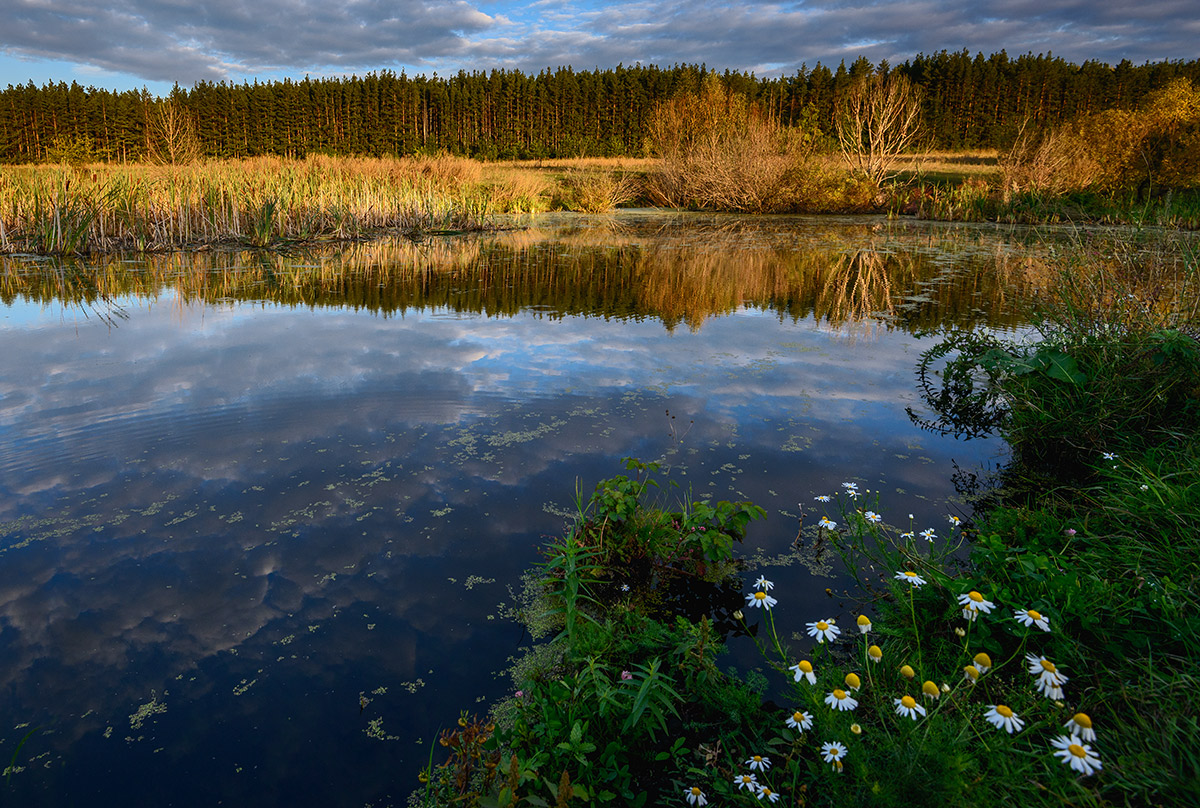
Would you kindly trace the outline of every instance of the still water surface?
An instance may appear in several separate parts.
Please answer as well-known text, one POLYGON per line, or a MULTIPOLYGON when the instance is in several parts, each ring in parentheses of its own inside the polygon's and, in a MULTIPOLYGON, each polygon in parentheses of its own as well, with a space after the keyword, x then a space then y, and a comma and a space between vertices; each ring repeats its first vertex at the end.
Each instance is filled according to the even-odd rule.
POLYGON ((575 492, 621 471, 620 458, 664 459, 673 482, 696 498, 749 499, 769 511, 740 550, 776 581, 795 626, 833 611, 824 589, 841 587, 835 565, 782 565, 803 517, 815 522, 813 498, 851 480, 878 492, 884 516, 941 528, 948 512, 963 513, 950 478, 954 468, 994 468, 1004 449, 992 441, 958 442, 916 429, 904 411, 917 402, 913 364, 932 340, 919 332, 953 324, 1016 330, 1039 250, 1023 231, 864 219, 683 216, 630 212, 611 217, 548 217, 518 231, 414 244, 372 243, 289 256, 228 252, 69 264, 4 258, 0 280, 0 760, 7 763, 28 731, 4 799, 18 805, 403 805, 438 729, 512 691, 504 664, 529 638, 503 612, 546 538, 561 532, 575 492))

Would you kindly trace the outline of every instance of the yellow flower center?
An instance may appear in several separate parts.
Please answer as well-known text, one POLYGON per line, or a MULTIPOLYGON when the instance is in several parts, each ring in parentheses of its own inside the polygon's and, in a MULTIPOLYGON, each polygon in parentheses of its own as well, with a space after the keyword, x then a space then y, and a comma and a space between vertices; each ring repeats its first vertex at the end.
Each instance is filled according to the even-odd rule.
POLYGON ((762 761, 762 757, 757 755, 755 755, 751 758, 757 763, 761 763, 762 761))
POLYGON ((835 689, 833 692, 835 699, 839 701, 844 700, 847 696, 844 690, 839 689, 835 689))
POLYGON ((913 578, 917 577, 917 573, 910 571, 905 571, 904 573, 907 577, 913 578))
POLYGON ((1081 745, 1077 744, 1070 744, 1068 747, 1068 751, 1073 755, 1079 758, 1085 758, 1087 753, 1081 745))
POLYGON ((981 652, 975 656, 973 661, 980 666, 991 667, 991 658, 985 653, 981 652))
POLYGON ((901 700, 902 706, 908 709, 913 709, 916 705, 916 701, 911 696, 905 695, 901 700))
POLYGON ((803 723, 805 717, 803 713, 798 711, 793 714, 793 720, 797 723, 803 723))
POLYGON ((915 677, 915 672, 910 665, 904 665, 900 670, 901 674, 907 678, 911 679, 915 677))
POLYGON ((864 615, 860 615, 857 619, 857 625, 863 626, 870 625, 870 620, 864 615))
POLYGON ((1027 614, 1029 618, 1035 621, 1042 619, 1042 615, 1037 611, 1033 609, 1028 609, 1027 614))
POLYGON ((868 652, 869 656, 875 659, 882 659, 882 654, 881 649, 877 646, 873 645, 868 648, 868 652))
POLYGON ((860 725, 856 723, 851 725, 850 729, 852 733, 858 735, 862 733, 862 729, 860 725))
POLYGON ((760 591, 753 594, 756 599, 761 601, 765 599, 767 596, 765 592, 760 591))
POLYGON ((1013 717, 1014 713, 1010 708, 1005 705, 996 705, 995 712, 1005 718, 1009 718, 1013 717))
POLYGON ((1043 669, 1048 672, 1052 673, 1056 672, 1056 666, 1051 662, 1047 660, 1043 659, 1040 663, 1043 669))
POLYGON ((806 661, 802 661, 797 665, 801 671, 805 673, 810 673, 813 671, 813 667, 810 662, 806 661))
POLYGON ((1089 716, 1083 713, 1078 713, 1072 719, 1075 724, 1083 728, 1090 729, 1093 727, 1092 722, 1089 716))
POLYGON ((968 677, 972 679, 972 680, 977 679, 980 674, 979 673, 978 669, 971 665, 967 665, 969 666, 965 666, 964 671, 968 677))
POLYGON ((984 599, 982 595, 976 591, 972 591, 968 593, 969 599, 977 603, 982 603, 984 599))
POLYGON ((765 786, 762 786, 760 793, 760 799, 766 797, 764 798, 769 798, 773 794, 772 790, 765 786))
POLYGON ((845 682, 848 686, 853 687, 858 687, 861 685, 861 681, 858 675, 854 673, 849 673, 845 678, 845 682))
POLYGON ((819 621, 815 624, 819 631, 823 631, 827 630, 830 626, 824 621, 819 621))
POLYGON ((923 692, 932 696, 938 696, 940 692, 936 684, 931 681, 927 681, 923 683, 922 688, 923 692))

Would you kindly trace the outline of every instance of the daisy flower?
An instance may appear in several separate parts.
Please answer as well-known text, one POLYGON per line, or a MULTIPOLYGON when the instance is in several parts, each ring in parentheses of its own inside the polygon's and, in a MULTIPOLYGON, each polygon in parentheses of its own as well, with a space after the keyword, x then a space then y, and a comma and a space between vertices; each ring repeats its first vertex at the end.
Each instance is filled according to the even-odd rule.
POLYGON ((842 487, 848 490, 857 491, 858 486, 857 483, 851 482, 843 482, 842 487))
POLYGON ((937 699, 940 698, 941 692, 937 685, 933 682, 928 680, 922 684, 922 693, 927 698, 937 699))
POLYGON ((832 531, 837 527, 837 523, 829 519, 823 515, 819 522, 819 526, 832 531))
POLYGON ((684 788, 684 794, 689 804, 703 806, 707 804, 707 800, 703 792, 698 787, 684 788))
POLYGON ((961 524, 961 519, 954 515, 948 515, 948 521, 952 526, 957 527, 961 524))
POLYGON ((908 583, 914 587, 919 587, 927 583, 926 579, 921 578, 916 572, 909 571, 896 572, 895 579, 908 583))
POLYGON ((831 643, 835 641, 841 630, 835 625, 831 617, 829 620, 822 620, 806 624, 809 636, 816 637, 819 643, 823 643, 827 640, 831 643))
POLYGON ((906 678, 910 680, 915 677, 915 672, 913 668, 909 665, 906 664, 901 667, 899 672, 906 678))
POLYGON ((850 727, 851 732, 856 735, 862 735, 862 727, 857 723, 853 723, 850 727))
POLYGON ((1086 714, 1081 712, 1074 715, 1064 726, 1073 736, 1080 738, 1085 741, 1094 741, 1096 737, 1091 718, 1086 714))
POLYGON ((759 755, 753 755, 744 763, 752 770, 766 771, 772 766, 771 761, 767 757, 759 755))
POLYGON ((911 539, 915 537, 915 533, 911 531, 900 533, 900 537, 904 539, 911 539))
POLYGON ((745 789, 752 792, 757 791, 758 783, 755 774, 752 773, 748 774, 743 774, 735 776, 732 781, 739 790, 745 789))
POLYGON ((821 750, 824 761, 832 764, 834 770, 840 773, 843 769, 843 764, 842 759, 846 756, 847 750, 845 746, 839 742, 830 742, 822 745, 821 750))
POLYGON ((794 671, 794 681, 799 682, 803 678, 807 678, 810 684, 816 684, 816 677, 811 661, 803 660, 788 669, 794 671))
POLYGON ((908 717, 914 720, 918 720, 918 715, 926 715, 926 709, 910 696, 906 695, 894 700, 895 711, 899 715, 908 717))
POLYGON ((792 728, 802 731, 807 731, 812 727, 813 721, 812 716, 802 710, 797 710, 786 720, 786 725, 792 728))
POLYGON ((963 668, 964 674, 964 678, 971 683, 976 683, 980 675, 980 671, 973 665, 968 665, 963 668))
POLYGON ((989 655, 983 651, 974 656, 973 661, 975 665, 979 670, 981 674, 987 672, 992 666, 992 661, 989 655))
POLYGON ((1048 618, 1036 610, 1032 609, 1022 609, 1015 612, 1015 619, 1027 627, 1034 625, 1046 632, 1050 632, 1049 622, 1048 618))
POLYGON ((849 711, 854 709, 859 705, 857 701, 844 691, 840 689, 834 689, 832 692, 828 693, 824 700, 827 705, 834 709, 841 711, 849 711))
POLYGON ((813 498, 819 502, 827 503, 831 501, 831 497, 828 495, 820 495, 813 498))
POLYGON ((769 596, 763 591, 758 591, 746 596, 747 605, 751 607, 770 609, 778 603, 777 599, 769 596))
POLYGON ((765 576, 760 576, 755 582, 755 587, 760 590, 765 591, 771 590, 774 586, 773 582, 766 579, 765 576))
POLYGON ((1108 460, 1113 460, 1118 458, 1119 456, 1118 454, 1109 452, 1103 452, 1102 455, 1103 459, 1108 460))
POLYGON ((958 601, 962 609, 963 617, 969 621, 974 621, 980 612, 987 614, 991 612, 995 605, 994 603, 985 599, 978 591, 972 590, 969 592, 958 596, 958 601))
POLYGON ((1037 688, 1050 699, 1061 699, 1063 694, 1061 687, 1068 681, 1068 677, 1059 672, 1056 666, 1044 657, 1035 655, 1026 655, 1030 673, 1037 677, 1037 688))
POLYGON ((882 519, 880 515, 873 511, 869 510, 865 512, 864 517, 867 521, 873 524, 879 523, 882 519))
POLYGON ((937 538, 934 528, 928 528, 927 530, 921 531, 919 535, 929 541, 932 541, 937 538))
POLYGON ((776 802, 780 799, 780 795, 764 784, 759 786, 758 793, 758 799, 761 800, 765 799, 771 802, 776 802))
POLYGON ((1099 756, 1093 751, 1089 745, 1077 743, 1080 739, 1073 736, 1060 736, 1052 741, 1052 745, 1056 748, 1054 755, 1060 758, 1074 770, 1084 775, 1091 775, 1102 768, 1099 756))
POLYGON ((1024 723, 1011 708, 1002 704, 990 705, 984 717, 990 723, 998 729, 1004 729, 1010 734, 1019 731, 1023 728, 1024 723))
POLYGON ((873 662, 878 663, 882 661, 882 652, 879 646, 875 645, 870 645, 867 650, 867 657, 873 662))
POLYGON ((870 619, 866 615, 860 614, 857 619, 857 625, 861 633, 864 634, 868 633, 872 628, 872 624, 870 619))
POLYGON ((846 675, 844 681, 849 688, 854 691, 858 691, 861 687, 861 680, 858 674, 851 672, 846 675))

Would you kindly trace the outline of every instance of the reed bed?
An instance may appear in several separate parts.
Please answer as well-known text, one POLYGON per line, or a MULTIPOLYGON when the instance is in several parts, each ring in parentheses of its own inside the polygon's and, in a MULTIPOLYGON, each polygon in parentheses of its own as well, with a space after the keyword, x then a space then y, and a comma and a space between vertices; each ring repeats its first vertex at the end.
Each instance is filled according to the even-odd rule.
POLYGON ((356 240, 381 231, 397 231, 408 235, 486 229, 493 214, 534 212, 546 206, 545 184, 489 171, 479 163, 457 158, 347 159, 317 156, 301 160, 270 158, 165 166, 131 165, 9 167, 0 177, 0 252, 54 255, 81 255, 118 252, 159 252, 227 244, 266 247, 309 242, 356 240))

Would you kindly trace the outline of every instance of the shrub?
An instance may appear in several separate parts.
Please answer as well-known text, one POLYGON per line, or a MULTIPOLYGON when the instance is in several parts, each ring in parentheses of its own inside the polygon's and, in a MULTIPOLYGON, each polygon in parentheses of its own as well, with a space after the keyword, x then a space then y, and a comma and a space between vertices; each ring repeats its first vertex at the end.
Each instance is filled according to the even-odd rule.
POLYGON ((809 129, 786 130, 750 103, 746 97, 728 89, 717 75, 708 75, 698 93, 681 93, 655 110, 647 148, 662 159, 660 165, 647 179, 647 192, 654 202, 672 207, 755 212, 790 210, 796 198, 795 187, 815 144, 809 129))

